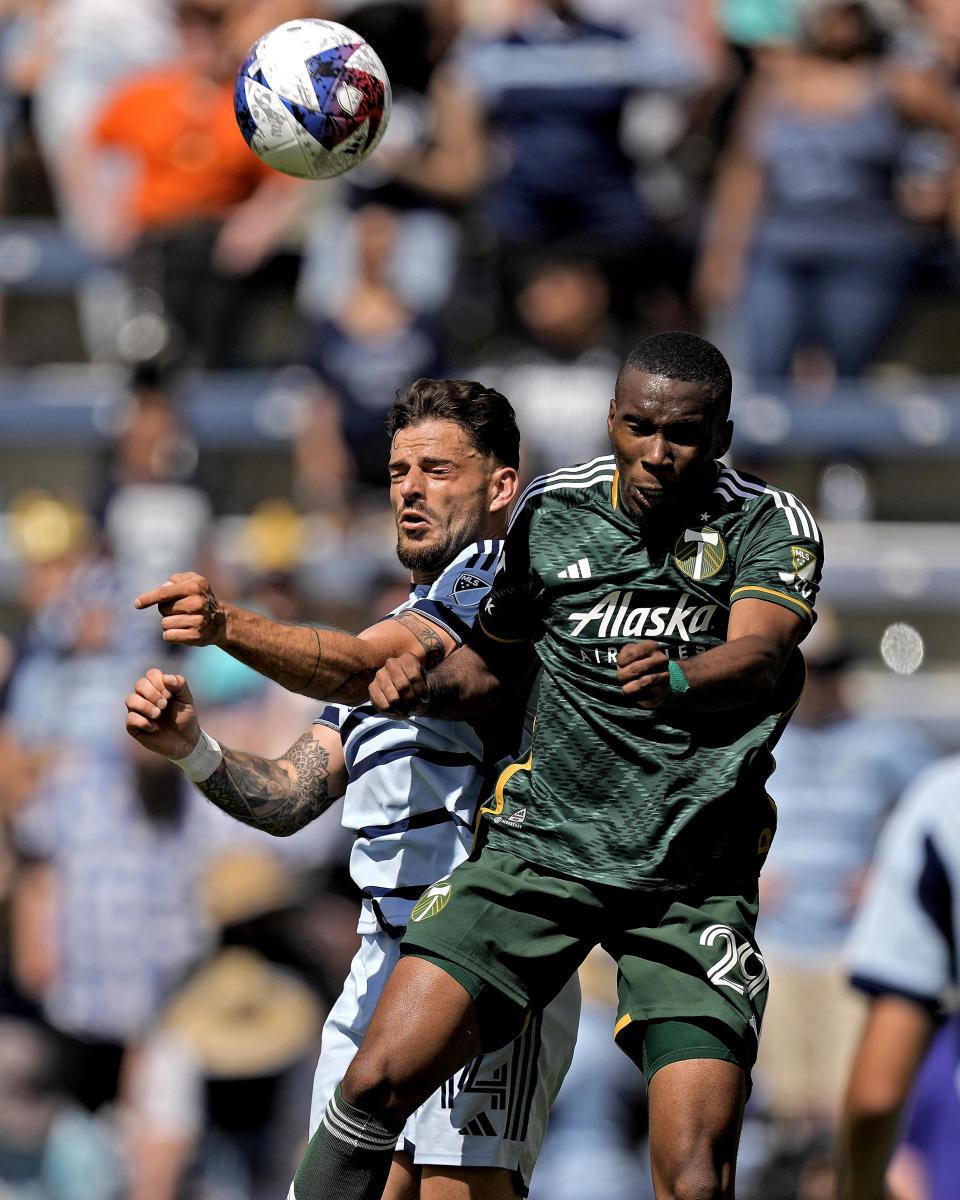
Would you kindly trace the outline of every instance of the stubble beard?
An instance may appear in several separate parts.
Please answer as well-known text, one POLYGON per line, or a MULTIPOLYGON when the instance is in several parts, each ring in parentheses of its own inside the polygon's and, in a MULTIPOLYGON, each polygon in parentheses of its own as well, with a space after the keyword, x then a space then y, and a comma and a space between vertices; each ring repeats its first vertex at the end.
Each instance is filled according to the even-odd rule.
POLYGON ((396 550, 397 558, 403 567, 410 570, 438 574, 467 546, 481 537, 481 524, 478 516, 444 528, 439 538, 422 545, 398 535, 396 550))
POLYGON ((452 546, 452 538, 449 534, 438 542, 433 542, 427 545, 421 545, 398 538, 396 549, 397 558, 403 567, 410 570, 427 571, 442 570, 454 556, 455 551, 452 546))

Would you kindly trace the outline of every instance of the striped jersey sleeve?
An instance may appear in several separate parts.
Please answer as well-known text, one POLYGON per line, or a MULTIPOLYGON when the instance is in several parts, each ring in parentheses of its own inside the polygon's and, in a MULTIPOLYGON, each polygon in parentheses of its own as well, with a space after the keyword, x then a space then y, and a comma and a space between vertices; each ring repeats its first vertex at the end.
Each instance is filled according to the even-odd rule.
POLYGON ((955 756, 926 770, 907 792, 886 827, 880 841, 871 880, 855 922, 848 947, 848 965, 853 985, 871 995, 897 994, 934 1010, 960 985, 957 940, 960 923, 960 757, 955 756))
POLYGON ((823 564, 823 542, 821 532, 810 510, 792 494, 725 467, 721 472, 714 490, 717 497, 731 503, 748 503, 750 512, 748 531, 743 538, 737 560, 736 576, 730 597, 731 603, 743 598, 753 598, 775 603, 796 612, 812 624, 815 620, 814 603, 819 590, 823 564))
POLYGON ((424 595, 416 595, 406 607, 421 614, 450 633, 458 644, 464 640, 474 625, 481 603, 485 598, 493 581, 502 546, 500 539, 488 539, 472 543, 447 567, 424 595))
POLYGON ((347 706, 339 704, 327 704, 315 719, 313 723, 322 725, 333 730, 338 733, 342 731, 343 724, 351 711, 347 706))

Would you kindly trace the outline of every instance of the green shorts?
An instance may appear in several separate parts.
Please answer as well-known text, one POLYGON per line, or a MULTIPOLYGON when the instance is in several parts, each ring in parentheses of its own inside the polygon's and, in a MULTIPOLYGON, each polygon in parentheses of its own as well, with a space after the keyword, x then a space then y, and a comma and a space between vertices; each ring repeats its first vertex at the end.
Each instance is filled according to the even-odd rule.
POLYGON ((768 987, 767 973, 754 936, 758 897, 675 891, 649 893, 569 878, 538 867, 511 854, 486 847, 425 893, 413 910, 400 951, 433 959, 464 983, 477 1003, 485 1044, 504 1043, 517 1034, 530 1011, 540 1011, 553 997, 598 942, 618 962, 618 1015, 614 1036, 650 1077, 660 1065, 683 1058, 724 1058, 739 1064, 748 1074, 753 1064, 768 987), (678 1033, 664 1036, 671 1022, 679 1022, 678 1033), (494 1030, 484 1010, 501 1026, 494 1030))

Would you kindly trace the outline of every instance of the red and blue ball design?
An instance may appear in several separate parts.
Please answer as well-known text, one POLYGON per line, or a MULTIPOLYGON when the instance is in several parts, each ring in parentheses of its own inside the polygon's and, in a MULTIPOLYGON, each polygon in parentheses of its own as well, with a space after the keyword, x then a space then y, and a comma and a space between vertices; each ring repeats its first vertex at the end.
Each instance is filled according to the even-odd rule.
POLYGON ((391 103, 390 84, 381 60, 360 35, 338 23, 313 18, 287 22, 264 34, 251 48, 237 75, 233 99, 238 125, 249 146, 266 164, 283 173, 307 179, 328 178, 342 174, 363 161, 379 143, 388 122, 391 103))

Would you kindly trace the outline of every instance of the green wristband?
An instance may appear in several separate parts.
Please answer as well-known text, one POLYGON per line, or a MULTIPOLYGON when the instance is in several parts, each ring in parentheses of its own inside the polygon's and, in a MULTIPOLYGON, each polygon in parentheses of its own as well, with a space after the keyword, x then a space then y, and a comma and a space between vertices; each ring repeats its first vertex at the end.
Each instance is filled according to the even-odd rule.
POLYGON ((668 664, 669 682, 669 691, 671 696, 674 700, 678 700, 686 694, 690 689, 690 685, 679 663, 671 659, 668 664))

